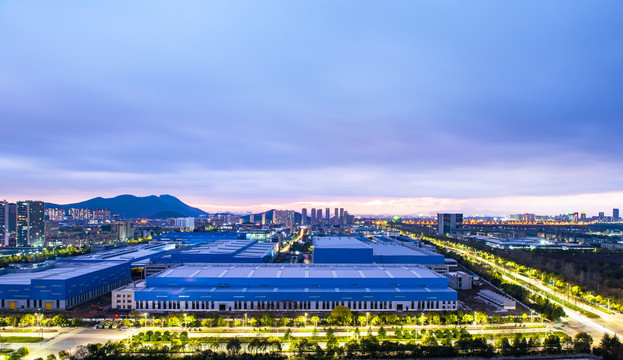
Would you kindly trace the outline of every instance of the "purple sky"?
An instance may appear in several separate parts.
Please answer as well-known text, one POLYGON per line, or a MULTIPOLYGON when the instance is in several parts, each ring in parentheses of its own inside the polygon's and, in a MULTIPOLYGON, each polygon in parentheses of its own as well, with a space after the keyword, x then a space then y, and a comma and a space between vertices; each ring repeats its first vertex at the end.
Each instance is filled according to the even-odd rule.
POLYGON ((448 210, 493 214, 524 212, 555 213, 584 210, 590 214, 623 206, 623 148, 620 141, 623 128, 623 3, 619 1, 279 1, 105 1, 0 1, 0 199, 36 199, 64 203, 98 196, 170 194, 210 211, 279 206, 296 207, 337 202, 356 212, 410 214, 448 210))

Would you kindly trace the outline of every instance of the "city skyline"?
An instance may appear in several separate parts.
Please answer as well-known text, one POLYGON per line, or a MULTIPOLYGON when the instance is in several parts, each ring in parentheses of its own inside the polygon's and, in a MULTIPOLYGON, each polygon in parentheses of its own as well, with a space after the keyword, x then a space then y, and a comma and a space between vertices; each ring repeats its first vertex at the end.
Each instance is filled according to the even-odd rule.
POLYGON ((615 2, 525 2, 514 4, 482 1, 463 4, 360 1, 357 5, 324 1, 296 2, 158 3, 92 2, 77 6, 71 1, 43 2, 3 2, 0 6, 0 32, 10 35, 0 45, 0 76, 0 114, 4 139, 0 142, 1 200, 39 199, 64 204, 98 196, 172 194, 203 210, 298 208, 334 204, 360 214, 411 214, 455 211, 470 214, 501 215, 522 212, 555 214, 572 211, 595 213, 622 207, 623 148, 618 145, 622 129, 623 31, 619 23, 623 5, 615 2))

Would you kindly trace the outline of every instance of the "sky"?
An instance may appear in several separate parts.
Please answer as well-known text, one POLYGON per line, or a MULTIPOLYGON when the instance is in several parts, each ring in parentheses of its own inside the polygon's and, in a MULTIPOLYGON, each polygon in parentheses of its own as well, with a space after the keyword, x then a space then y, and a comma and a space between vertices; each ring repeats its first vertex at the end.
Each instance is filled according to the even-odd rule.
POLYGON ((64 204, 98 196, 170 194, 207 211, 344 205, 352 213, 403 215, 447 211, 494 215, 524 212, 551 214, 582 211, 592 214, 623 206, 623 25, 623 1, 322 1, 26 1, 0 1, 0 199, 35 199, 64 204))

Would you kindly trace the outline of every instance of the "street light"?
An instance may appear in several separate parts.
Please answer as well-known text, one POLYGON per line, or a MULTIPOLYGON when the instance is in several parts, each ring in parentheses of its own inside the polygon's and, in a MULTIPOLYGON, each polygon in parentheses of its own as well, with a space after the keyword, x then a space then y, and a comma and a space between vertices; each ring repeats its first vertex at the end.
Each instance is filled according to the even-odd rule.
POLYGON ((145 313, 143 314, 144 318, 144 326, 146 329, 147 325, 147 319, 148 313, 145 313))

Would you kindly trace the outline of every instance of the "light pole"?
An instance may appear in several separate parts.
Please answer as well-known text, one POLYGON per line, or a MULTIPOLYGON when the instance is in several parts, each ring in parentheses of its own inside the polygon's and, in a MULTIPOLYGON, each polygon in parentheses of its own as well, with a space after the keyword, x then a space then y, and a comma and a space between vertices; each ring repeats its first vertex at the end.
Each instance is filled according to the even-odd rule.
POLYGON ((184 328, 186 328, 187 319, 187 315, 185 312, 183 315, 184 328))
POLYGON ((243 325, 248 326, 247 315, 247 313, 244 314, 244 320, 245 318, 244 323, 245 324, 243 325))
POLYGON ((148 327, 147 326, 147 315, 149 314, 145 313, 143 314, 144 316, 144 328, 148 327))
POLYGON ((366 312, 366 327, 370 326, 368 325, 369 323, 369 314, 370 316, 369 312, 366 312))

